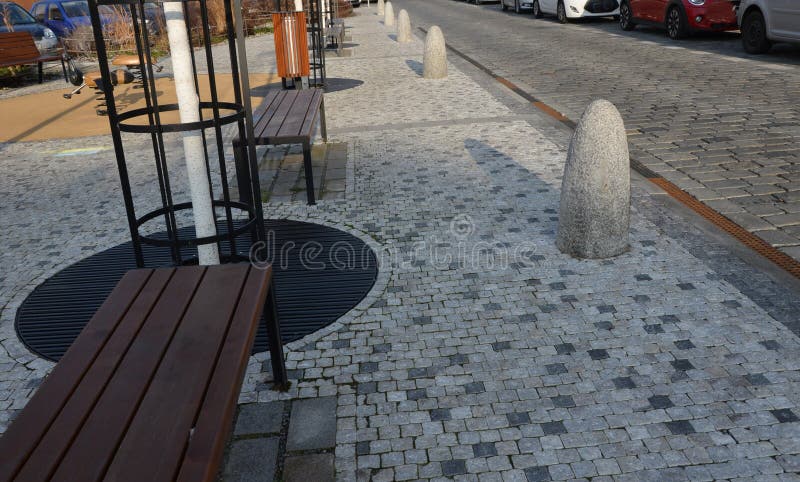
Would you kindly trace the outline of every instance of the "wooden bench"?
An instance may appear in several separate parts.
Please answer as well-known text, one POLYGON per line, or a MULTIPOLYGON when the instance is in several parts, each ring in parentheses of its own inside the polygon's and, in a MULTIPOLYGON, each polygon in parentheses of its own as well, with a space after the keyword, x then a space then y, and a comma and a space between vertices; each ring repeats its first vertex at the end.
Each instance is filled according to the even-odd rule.
POLYGON ((343 47, 345 32, 345 27, 343 21, 336 22, 341 19, 336 19, 331 22, 331 24, 324 30, 325 36, 328 40, 328 46, 336 49, 337 56, 341 56, 343 47))
MULTIPOLYGON (((312 140, 318 117, 323 141, 327 143, 327 134, 323 93, 321 89, 312 88, 300 90, 270 90, 263 101, 255 110, 253 116, 255 145, 271 145, 302 144, 308 204, 313 205, 315 201, 311 151, 312 140)), ((250 202, 252 198, 252 184, 247 152, 247 143, 237 137, 233 143, 240 200, 250 202)))
POLYGON ((7 32, 5 33, 0 33, 0 67, 5 67, 37 64, 38 68, 38 79, 39 83, 43 83, 43 64, 46 62, 53 62, 57 61, 61 62, 62 69, 65 79, 67 78, 66 69, 62 55, 42 55, 36 46, 32 36, 29 32, 7 32))
MULTIPOLYGON (((118 481, 215 481, 230 430, 257 325, 266 302, 271 340, 279 340, 271 287, 272 269, 256 269, 248 263, 216 266, 133 270, 125 275, 36 393, 0 440, 0 481, 74 480, 79 481, 113 480, 118 481)), ((272 357, 275 377, 285 379, 281 343, 272 343, 279 355, 272 357)))

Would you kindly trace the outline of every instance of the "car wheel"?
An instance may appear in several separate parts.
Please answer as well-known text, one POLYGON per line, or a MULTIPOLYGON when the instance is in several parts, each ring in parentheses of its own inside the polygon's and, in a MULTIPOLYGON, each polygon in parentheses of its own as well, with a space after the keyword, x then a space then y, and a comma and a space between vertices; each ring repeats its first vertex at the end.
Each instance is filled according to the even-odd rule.
POLYGON ((628 2, 622 2, 620 6, 619 24, 622 30, 626 31, 630 31, 634 29, 636 25, 633 19, 632 11, 630 6, 628 2))
POLYGON ((557 7, 557 18, 559 22, 563 24, 567 23, 568 19, 566 13, 566 11, 565 6, 563 1, 559 1, 557 7))
POLYGON ((684 14, 678 6, 674 6, 667 12, 666 24, 667 32, 669 37, 674 40, 678 40, 684 38, 687 33, 687 22, 684 14))
POLYGON ((752 54, 759 54, 766 53, 771 47, 771 42, 767 37, 767 30, 763 14, 756 9, 746 15, 742 22, 741 30, 743 46, 746 52, 752 54))
POLYGON ((534 18, 542 18, 542 14, 539 3, 539 0, 534 0, 532 8, 534 18))
POLYGON ((507 11, 508 10, 508 6, 506 5, 505 0, 501 0, 501 7, 503 11, 507 11))

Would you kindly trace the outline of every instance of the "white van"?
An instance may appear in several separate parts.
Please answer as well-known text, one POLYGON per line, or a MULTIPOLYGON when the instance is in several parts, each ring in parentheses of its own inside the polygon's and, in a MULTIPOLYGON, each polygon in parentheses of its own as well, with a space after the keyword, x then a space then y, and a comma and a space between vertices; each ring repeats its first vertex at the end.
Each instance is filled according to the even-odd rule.
POLYGON ((791 42, 800 43, 800 0, 741 0, 738 13, 738 19, 742 35, 743 48, 750 54, 759 54, 767 52, 770 48, 773 42, 791 42))

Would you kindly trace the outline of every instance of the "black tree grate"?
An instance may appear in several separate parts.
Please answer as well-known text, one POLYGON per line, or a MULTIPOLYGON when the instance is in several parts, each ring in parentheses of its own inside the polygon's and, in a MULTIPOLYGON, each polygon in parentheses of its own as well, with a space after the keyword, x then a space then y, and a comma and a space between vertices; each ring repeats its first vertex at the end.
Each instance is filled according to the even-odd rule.
MULTIPOLYGON (((275 289, 283 343, 296 340, 332 323, 354 307, 368 294, 376 279, 378 270, 376 254, 361 240, 340 230, 316 224, 284 220, 265 222, 267 234, 266 257, 273 262, 275 289)), ((44 358, 57 361, 65 352, 126 271, 136 268, 132 245, 128 242, 88 257, 62 270, 36 288, 22 304, 17 312, 15 327, 20 338, 27 347, 44 358)), ((146 268, 162 267, 171 265, 169 248, 143 246, 146 268)), ((267 335, 262 323, 257 333, 253 352, 267 351, 267 335)), ((237 252, 246 258, 250 250, 249 236, 237 239, 237 252)), ((193 229, 184 227, 182 235, 188 235, 193 229)), ((188 249, 184 254, 188 257, 195 255, 188 249)))

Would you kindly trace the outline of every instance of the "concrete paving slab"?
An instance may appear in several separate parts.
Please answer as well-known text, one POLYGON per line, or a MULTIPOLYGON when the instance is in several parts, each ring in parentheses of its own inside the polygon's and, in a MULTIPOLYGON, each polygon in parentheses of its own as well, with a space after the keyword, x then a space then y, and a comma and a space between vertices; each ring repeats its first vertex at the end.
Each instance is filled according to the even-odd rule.
POLYGON ((332 448, 336 445, 336 415, 337 401, 336 397, 322 397, 318 398, 293 401, 287 441, 287 451, 293 451, 310 450, 332 448))

